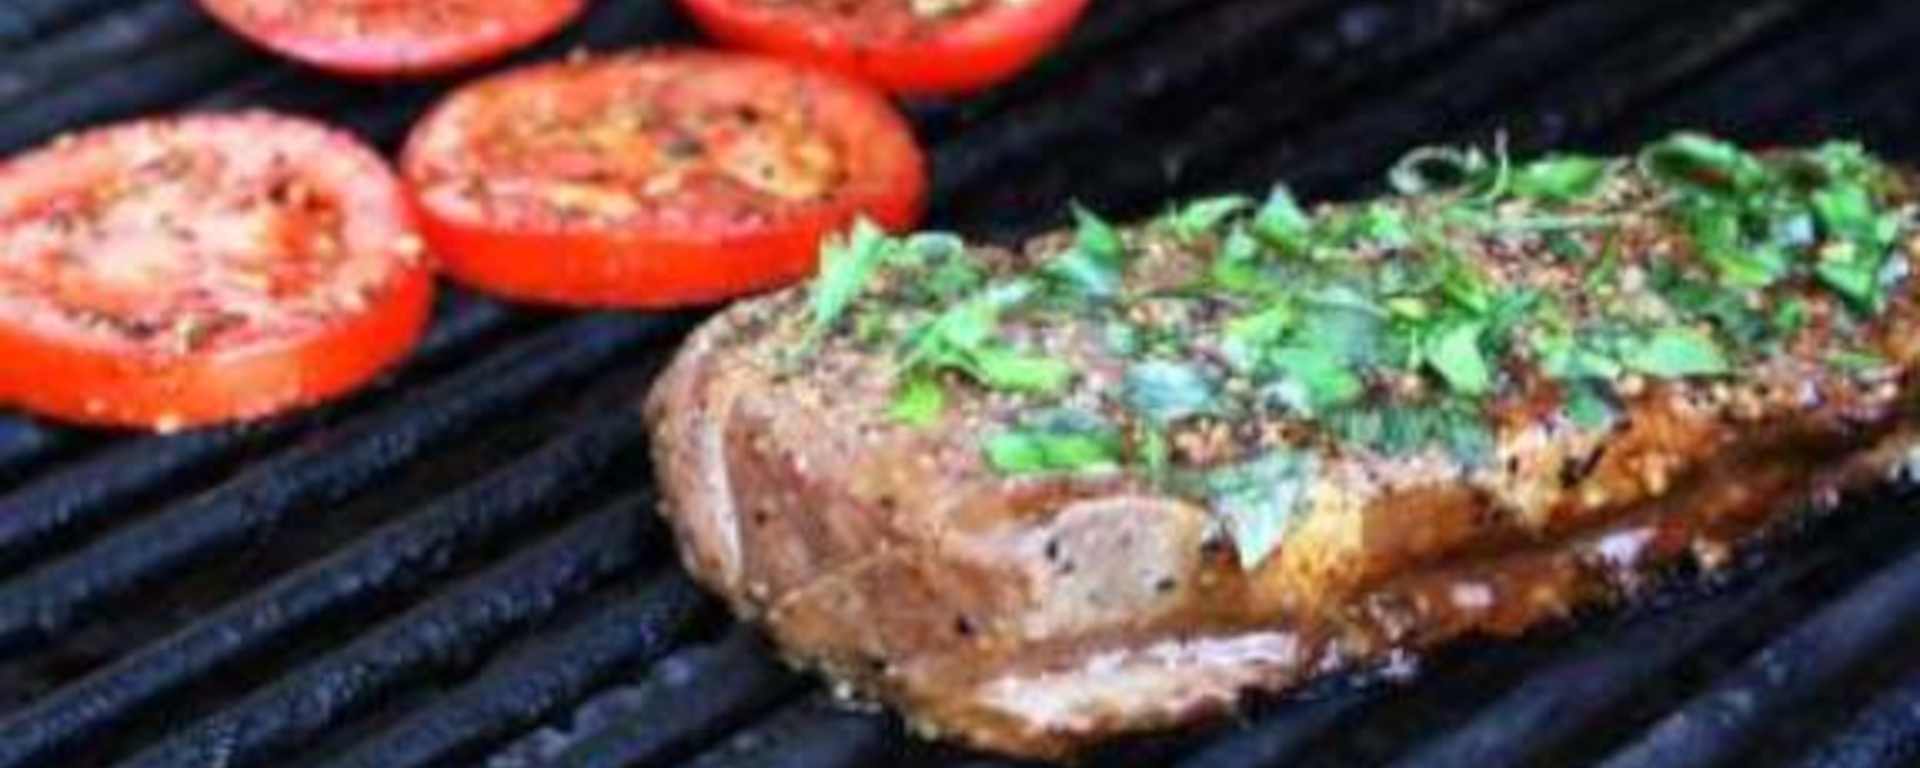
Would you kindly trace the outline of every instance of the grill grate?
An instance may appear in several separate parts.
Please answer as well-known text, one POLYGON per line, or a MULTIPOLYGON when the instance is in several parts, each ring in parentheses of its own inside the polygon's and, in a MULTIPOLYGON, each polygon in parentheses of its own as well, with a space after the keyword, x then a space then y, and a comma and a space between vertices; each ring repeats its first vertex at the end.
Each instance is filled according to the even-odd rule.
MULTIPOLYGON (((269 425, 166 439, 102 436, 0 414, 0 768, 89 765, 602 768, 633 766, 1002 766, 1006 763, 910 741, 890 718, 845 711, 726 618, 678 572, 652 506, 634 400, 692 316, 556 316, 450 291, 426 347, 391 381, 347 402, 269 425)), ((1057 58, 1023 81, 973 101, 909 105, 938 168, 936 224, 1007 239, 1055 224, 1069 198, 1131 217, 1176 197, 1290 181, 1309 195, 1366 193, 1378 170, 1411 145, 1510 133, 1517 147, 1624 147, 1676 126, 1700 126, 1763 142, 1855 135, 1906 161, 1920 158, 1919 5, 1885 0, 1108 0, 1057 58)), ((1262 707, 1228 728, 1125 745, 1095 762, 1115 766, 1875 766, 1920 756, 1920 660, 1898 651, 1920 638, 1920 521, 1898 511, 1912 500, 1890 492, 1795 537, 1787 554, 1657 610, 1589 619, 1517 642, 1449 648, 1404 688, 1329 686, 1316 697, 1262 707)), ((9 0, 0 7, 0 153, 40 142, 57 129, 171 108, 264 105, 323 115, 390 147, 439 87, 346 85, 300 71, 234 43, 183 0, 9 0)), ((600 0, 576 33, 529 56, 689 38, 671 3, 600 0)))

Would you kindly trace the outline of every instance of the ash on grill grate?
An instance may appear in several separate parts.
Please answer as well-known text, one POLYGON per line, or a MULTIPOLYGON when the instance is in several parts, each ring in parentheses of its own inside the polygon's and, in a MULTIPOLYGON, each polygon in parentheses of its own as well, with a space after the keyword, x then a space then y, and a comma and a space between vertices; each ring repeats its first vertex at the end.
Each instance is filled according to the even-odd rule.
MULTIPOLYGON (((640 431, 629 405, 692 318, 560 317, 457 296, 441 309, 430 344, 394 380, 351 402, 266 426, 165 440, 95 435, 0 415, 0 768, 89 765, 170 766, 993 766, 1005 763, 910 741, 890 718, 840 709, 699 594, 677 571, 650 509, 640 431)), ((1410 146, 1511 132, 1517 146, 1619 148, 1683 125, 1769 141, 1856 134, 1909 161, 1920 149, 1920 4, 1883 0, 1106 0, 1059 56, 1026 79, 975 100, 910 104, 938 166, 936 225, 1009 239, 1057 224, 1068 199, 1135 216, 1176 197, 1226 190, 1256 192, 1283 177, 1314 194, 1365 192, 1381 167, 1410 146)), ((1913 500, 1889 495, 1793 539, 1787 552, 1711 591, 1628 617, 1596 617, 1516 643, 1469 645, 1440 654, 1406 687, 1330 686, 1317 697, 1259 707, 1236 724, 1114 749, 1099 766, 1889 765, 1920 752, 1920 660, 1894 651, 1920 638, 1920 520, 1901 512, 1913 500)), ((40 142, 56 130, 161 109, 267 105, 325 116, 390 147, 444 85, 346 85, 272 61, 222 35, 185 0, 12 0, 0 5, 0 152, 40 142)), ((578 31, 528 56, 687 39, 689 29, 668 2, 599 1, 578 31)))

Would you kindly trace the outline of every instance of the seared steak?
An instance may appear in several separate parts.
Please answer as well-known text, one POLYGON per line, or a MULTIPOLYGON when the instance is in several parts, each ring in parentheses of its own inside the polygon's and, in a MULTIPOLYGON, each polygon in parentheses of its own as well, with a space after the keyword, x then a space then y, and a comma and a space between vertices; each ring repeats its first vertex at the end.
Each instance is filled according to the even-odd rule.
POLYGON ((931 234, 895 239, 865 229, 830 247, 816 285, 737 305, 695 335, 646 405, 668 515, 691 570, 744 617, 765 626, 792 659, 900 710, 924 732, 1010 753, 1058 756, 1120 733, 1177 725, 1330 672, 1374 665, 1466 633, 1512 635, 1584 604, 1627 596, 1660 569, 1690 557, 1711 568, 1768 528, 1902 467, 1914 442, 1910 373, 1920 352, 1920 321, 1907 273, 1920 248, 1907 180, 1850 144, 1759 155, 1686 134, 1623 160, 1562 156, 1522 163, 1474 151, 1421 151, 1394 171, 1394 196, 1303 210, 1283 190, 1267 200, 1200 200, 1138 227, 1114 228, 1081 210, 1076 228, 1008 252, 931 234))

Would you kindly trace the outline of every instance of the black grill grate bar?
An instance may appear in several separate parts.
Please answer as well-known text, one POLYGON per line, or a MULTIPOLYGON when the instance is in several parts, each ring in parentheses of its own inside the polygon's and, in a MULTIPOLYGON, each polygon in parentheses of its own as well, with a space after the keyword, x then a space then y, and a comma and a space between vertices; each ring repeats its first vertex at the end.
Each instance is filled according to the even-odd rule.
MULTIPOLYGON (((141 511, 139 502, 162 491, 190 487, 189 479, 233 458, 300 432, 340 410, 367 403, 373 398, 363 396, 315 415, 283 418, 252 426, 196 432, 168 438, 132 438, 79 461, 69 463, 19 489, 0 496, 0 571, 48 554, 62 537, 87 529, 96 528, 141 511)), ((508 324, 509 315, 502 305, 490 301, 468 300, 450 302, 400 377, 410 379, 470 354, 477 343, 491 339, 508 324)))
POLYGON ((1398 768, 1495 768, 1530 765, 1572 737, 1595 729, 1633 696, 1655 686, 1676 667, 1718 643, 1726 642, 1726 630, 1744 619, 1759 615, 1766 604, 1780 599, 1798 583, 1834 564, 1844 556, 1840 548, 1826 547, 1772 566, 1742 588, 1695 605, 1679 606, 1634 619, 1623 631, 1609 631, 1581 640, 1525 674, 1514 688, 1474 709, 1471 721, 1443 732, 1392 764, 1398 768))
POLYGON ((0 50, 12 49, 56 36, 70 28, 83 23, 92 15, 106 10, 120 0, 12 0, 0 8, 0 50))
POLYGON ((1217 11, 1219 4, 1197 4, 1187 0, 1131 0, 1126 3, 1105 3, 1088 14, 1066 42, 1018 80, 964 99, 915 99, 903 105, 918 127, 921 139, 929 144, 943 144, 992 125, 1009 118, 1004 114, 1057 92, 1079 93, 1083 87, 1099 87, 1111 81, 1109 63, 1153 35, 1173 28, 1188 16, 1217 11))
POLYGON ((1608 768, 1647 766, 1686 768, 1723 764, 1738 754, 1767 719, 1784 712, 1821 689, 1830 686, 1853 667, 1920 622, 1920 554, 1912 553, 1822 608, 1661 721, 1640 740, 1617 753, 1604 763, 1608 768))
POLYGON ((380 410, 325 436, 264 460, 212 492, 122 528, 75 553, 0 585, 0 644, 25 645, 72 625, 82 609, 126 594, 185 565, 218 552, 279 521, 296 509, 328 503, 365 489, 439 445, 537 395, 612 364, 682 324, 674 318, 634 316, 596 316, 573 321, 519 343, 429 387, 405 393, 380 410))
MULTIPOLYGON (((1472 116, 1498 114, 1502 107, 1581 75, 1606 58, 1606 52, 1633 41, 1654 18, 1695 28, 1701 19, 1720 20, 1729 7, 1750 5, 1746 3, 1717 2, 1694 4, 1680 12, 1661 2, 1629 8, 1609 3, 1561 6, 1537 20, 1514 25, 1486 44, 1464 54, 1433 77, 1423 78, 1409 90, 1380 100, 1385 108, 1363 112, 1352 118, 1319 123, 1308 129, 1308 141, 1259 150, 1259 133, 1220 139, 1210 144, 1206 162, 1194 162, 1192 175, 1229 188, 1246 188, 1267 182, 1258 169, 1288 167, 1287 179, 1312 195, 1355 192, 1351 180, 1371 177, 1414 143, 1431 140, 1436 132, 1462 131, 1472 116), (1687 19, 1674 19, 1675 12, 1692 15, 1687 19)), ((1606 69, 1609 80, 1594 83, 1594 87, 1632 88, 1643 92, 1664 90, 1666 84, 1648 78, 1655 73, 1622 73, 1606 69)), ((1782 0, 1767 0, 1766 6, 1782 5, 1782 0)), ((1807 7, 1806 0, 1787 0, 1807 7)), ((1618 99, 1623 107, 1632 100, 1618 99)))
MULTIPOLYGON (((263 61, 259 55, 237 47, 232 41, 197 24, 190 25, 189 34, 160 48, 86 50, 87 57, 58 63, 71 78, 47 78, 59 84, 47 90, 5 100, 6 121, 0 124, 0 152, 10 152, 44 141, 45 137, 76 126, 159 112, 221 83, 232 82, 263 61), (126 76, 130 71, 139 73, 138 77, 126 76)), ((176 12, 192 4, 168 2, 158 7, 176 12)))
POLYGON ((1314 698, 1296 701, 1277 707, 1252 726, 1226 733, 1178 763, 1178 768, 1235 768, 1257 765, 1277 765, 1296 758, 1316 739, 1359 711, 1381 692, 1374 688, 1344 687, 1314 698))
POLYGON ((295 572, 198 622, 1 719, 0 767, 17 768, 41 762, 131 715, 134 711, 272 644, 284 642, 347 607, 415 587, 453 568, 459 551, 558 512, 553 502, 583 489, 642 438, 635 420, 609 419, 586 423, 518 461, 484 477, 415 514, 391 523, 324 561, 295 572))
POLYGON ((191 4, 157 0, 137 0, 100 22, 73 29, 71 33, 29 45, 0 49, 0 71, 10 75, 0 81, 0 108, 13 108, 74 84, 74 78, 91 78, 106 75, 90 66, 119 56, 140 55, 172 47, 211 31, 198 17, 191 4))
POLYGON ((540 731, 487 763, 487 768, 630 768, 659 765, 688 756, 696 747, 745 724, 752 718, 800 693, 803 679, 786 669, 752 631, 736 625, 720 643, 686 650, 652 667, 638 684, 600 696, 581 709, 566 730, 540 731))
POLYGON ((1904 2, 1885 2, 1871 8, 1830 13, 1793 39, 1766 46, 1714 78, 1641 108, 1637 118, 1639 123, 1663 126, 1690 126, 1711 125, 1745 136, 1775 133, 1779 128, 1831 107, 1835 93, 1850 83, 1874 83, 1883 80, 1876 72, 1898 72, 1890 62, 1911 56, 1916 30, 1920 30, 1920 6, 1904 2))
POLYGON ((411 682, 482 656, 487 648, 556 614, 568 604, 631 572, 641 549, 635 545, 638 515, 632 501, 606 506, 536 545, 504 560, 337 650, 318 657, 221 712, 174 732, 169 738, 120 764, 124 768, 194 768, 259 764, 308 741, 411 682))
MULTIPOLYGON (((1558 4, 1527 15, 1525 3, 1514 9, 1475 3, 1473 13, 1456 11, 1408 22, 1409 31, 1380 46, 1359 45, 1304 73, 1255 81, 1196 103, 1192 111, 1164 110, 1176 117, 1127 125, 1124 132, 1109 132, 1106 150, 1039 166, 1036 178, 1002 179, 999 186, 1021 196, 989 195, 969 199, 969 214, 1015 223, 1014 230, 1033 226, 1027 218, 1050 207, 1037 204, 1084 190, 1100 208, 1134 216, 1167 197, 1187 179, 1205 179, 1209 191, 1264 188, 1278 179, 1275 169, 1286 168, 1285 181, 1298 184, 1317 158, 1346 157, 1357 148, 1376 148, 1362 160, 1323 171, 1315 179, 1323 188, 1329 177, 1344 181, 1362 178, 1386 162, 1379 157, 1399 150, 1467 96, 1480 93, 1487 102, 1536 78, 1540 67, 1566 69, 1602 47, 1617 44, 1619 31, 1634 28, 1657 11, 1641 3, 1583 3, 1558 4), (1118 163, 1093 161, 1138 143, 1161 148, 1162 163, 1118 163), (1441 55, 1457 55, 1457 63, 1431 75, 1419 65, 1441 55), (1443 38, 1422 37, 1437 26, 1454 33, 1443 38), (1521 57, 1519 65, 1502 63, 1501 56, 1521 57), (1291 134, 1300 140, 1274 140, 1291 134), (1339 86, 1326 88, 1323 77, 1339 86)), ((1386 17, 1371 23, 1382 26, 1399 17, 1386 17)))
POLYGON ((44 462, 82 442, 80 435, 72 430, 60 428, 20 416, 6 414, 0 416, 0 482, 20 476, 37 464, 44 462))
POLYGON ((1920 669, 1904 676, 1874 699, 1842 730, 1797 764, 1798 768, 1883 768, 1887 766, 1913 765, 1920 757, 1920 669))
POLYGON ((896 722, 851 710, 824 691, 817 691, 797 703, 784 708, 759 723, 737 733, 717 747, 684 764, 690 768, 837 768, 881 764, 890 747, 901 739, 896 722))
POLYGON ((996 183, 996 169, 1033 163, 1079 135, 1127 124, 1126 115, 1139 112, 1153 100, 1178 91, 1217 90, 1221 67, 1263 55, 1280 55, 1288 46, 1274 44, 1274 37, 1287 35, 1286 28, 1330 4, 1326 1, 1281 3, 1253 1, 1220 3, 1209 14, 1181 20, 1147 40, 1100 63, 1099 68, 1078 72, 1079 80, 1067 84, 1080 90, 1073 100, 1037 100, 997 116, 994 121, 959 141, 937 147, 933 154, 936 206, 951 206, 947 199, 971 195, 979 185, 996 183), (1194 45, 1194 40, 1207 40, 1207 45, 1194 45))
POLYGON ((564 627, 493 662, 482 677, 442 695, 431 708, 416 711, 337 759, 323 763, 328 768, 423 768, 475 753, 489 743, 496 743, 534 724, 613 678, 621 669, 653 662, 683 641, 698 620, 717 615, 716 606, 683 573, 670 569, 645 588, 591 614, 574 626, 564 627))

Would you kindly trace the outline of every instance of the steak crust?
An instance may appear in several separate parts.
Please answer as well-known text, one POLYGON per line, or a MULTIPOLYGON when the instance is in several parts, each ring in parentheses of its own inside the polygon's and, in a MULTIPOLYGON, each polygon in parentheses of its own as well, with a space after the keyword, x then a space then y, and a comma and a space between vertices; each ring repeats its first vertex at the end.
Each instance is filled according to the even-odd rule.
MULTIPOLYGON (((982 459, 978 435, 1018 404, 995 393, 962 389, 932 427, 905 426, 887 415, 899 378, 888 358, 851 345, 827 344, 795 364, 804 342, 807 299, 798 289, 736 305, 696 332, 645 403, 666 515, 692 573, 743 617, 766 628, 793 662, 821 671, 852 694, 894 704, 919 731, 1014 755, 1062 757, 1119 734, 1169 727, 1229 711, 1248 694, 1283 692, 1325 673, 1371 667, 1463 635, 1511 636, 1584 606, 1631 596, 1661 570, 1690 559, 1711 570, 1771 527, 1830 507, 1842 491, 1882 480, 1906 463, 1916 441, 1909 376, 1920 342, 1913 299, 1903 290, 1871 331, 1876 349, 1902 373, 1867 383, 1810 365, 1814 352, 1788 349, 1738 373, 1744 389, 1706 382, 1653 382, 1628 397, 1608 429, 1575 429, 1537 404, 1548 383, 1524 383, 1495 409, 1493 460, 1472 468, 1433 454, 1397 456, 1325 450, 1300 514, 1275 552, 1252 569, 1238 561, 1206 504, 1162 489, 1136 472, 1007 478, 982 459)), ((1115 355, 1068 339, 1056 346, 1095 387, 1114 376, 1115 355)), ((1059 249, 1051 236, 1018 253, 984 252, 979 258, 1014 272, 1059 249)), ((1138 271, 1192 272, 1205 249, 1151 249, 1160 261, 1138 271)))

